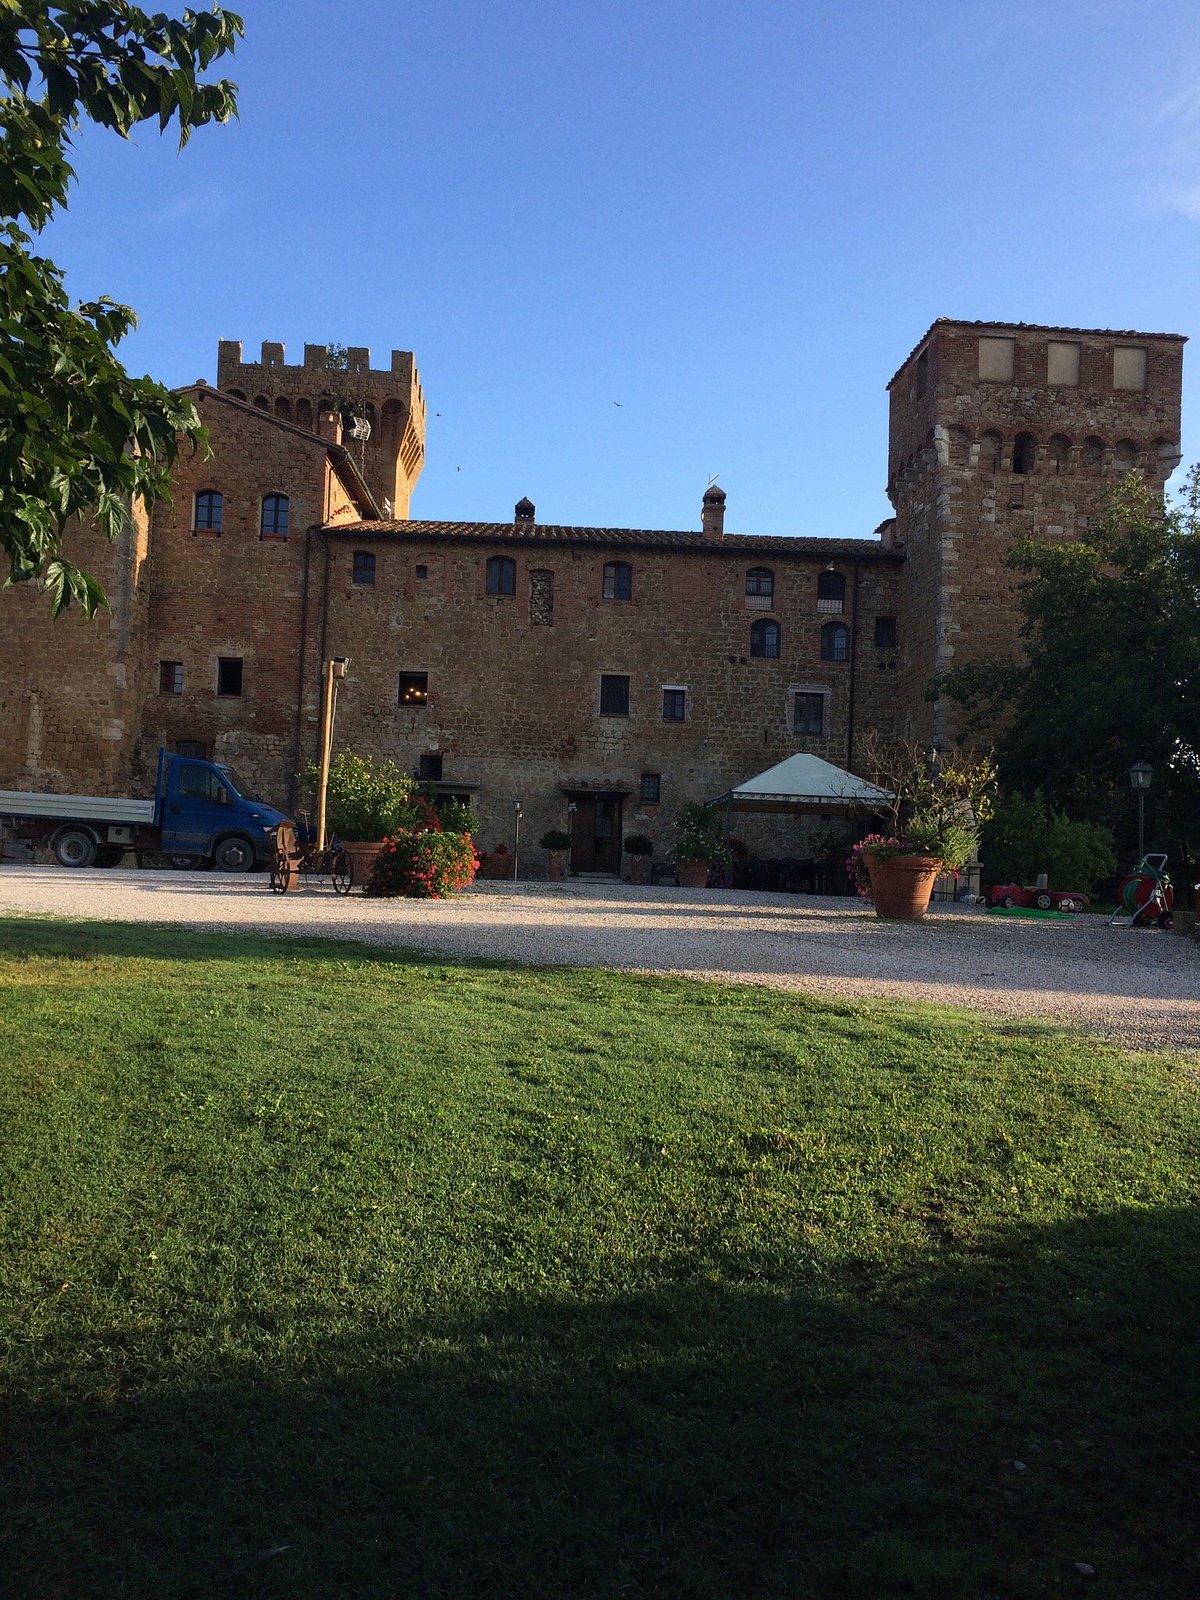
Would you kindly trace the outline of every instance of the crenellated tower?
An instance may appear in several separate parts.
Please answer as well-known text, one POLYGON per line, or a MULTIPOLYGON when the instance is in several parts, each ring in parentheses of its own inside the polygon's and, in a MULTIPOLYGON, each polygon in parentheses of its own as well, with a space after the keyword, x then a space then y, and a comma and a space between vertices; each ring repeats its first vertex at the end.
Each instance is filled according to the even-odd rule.
POLYGON ((407 519, 412 491, 423 467, 426 431, 426 407, 412 352, 392 351, 390 370, 372 369, 369 348, 305 344, 303 365, 286 364, 284 344, 263 341, 259 362, 243 362, 241 341, 221 340, 218 347, 217 387, 288 422, 315 430, 322 406, 331 404, 343 413, 348 427, 343 439, 385 515, 407 519), (368 425, 355 436, 349 420, 353 417, 368 425))
POLYGON ((890 382, 888 494, 897 516, 884 536, 907 551, 899 620, 901 725, 915 739, 940 744, 955 738, 955 707, 924 696, 936 675, 973 659, 1014 653, 1020 619, 1016 578, 1004 561, 1015 540, 1027 537, 1056 542, 1083 536, 1122 474, 1137 470, 1160 492, 1179 461, 1183 336, 1176 335, 937 320, 890 382))

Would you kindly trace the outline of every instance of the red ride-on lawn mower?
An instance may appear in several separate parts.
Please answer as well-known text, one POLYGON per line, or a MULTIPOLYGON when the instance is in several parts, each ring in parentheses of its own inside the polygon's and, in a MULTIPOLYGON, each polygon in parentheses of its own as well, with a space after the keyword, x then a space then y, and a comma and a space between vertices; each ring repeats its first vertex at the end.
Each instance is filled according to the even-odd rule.
POLYGON ((1121 928, 1156 926, 1164 931, 1173 928, 1173 889, 1166 871, 1167 859, 1166 854, 1147 854, 1122 881, 1118 889, 1118 906, 1109 919, 1109 926, 1121 928))
POLYGON ((1051 891, 1047 889, 1025 887, 1014 883, 993 885, 989 894, 989 906, 1007 909, 1019 908, 1070 912, 1081 912, 1089 902, 1089 896, 1079 891, 1051 891))

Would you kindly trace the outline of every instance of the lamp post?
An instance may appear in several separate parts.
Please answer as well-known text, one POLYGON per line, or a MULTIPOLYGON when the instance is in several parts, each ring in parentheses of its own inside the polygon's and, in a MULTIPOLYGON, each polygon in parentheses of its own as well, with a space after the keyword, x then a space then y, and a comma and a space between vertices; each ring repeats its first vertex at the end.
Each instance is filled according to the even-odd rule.
POLYGON ((514 810, 514 841, 513 864, 513 878, 515 883, 518 873, 519 857, 520 827, 522 815, 521 802, 520 798, 515 798, 513 802, 514 810))
POLYGON ((1144 819, 1146 795, 1151 786, 1153 774, 1153 767, 1145 761, 1139 761, 1129 768, 1129 778, 1131 790, 1136 794, 1138 803, 1138 858, 1139 864, 1144 855, 1144 819))

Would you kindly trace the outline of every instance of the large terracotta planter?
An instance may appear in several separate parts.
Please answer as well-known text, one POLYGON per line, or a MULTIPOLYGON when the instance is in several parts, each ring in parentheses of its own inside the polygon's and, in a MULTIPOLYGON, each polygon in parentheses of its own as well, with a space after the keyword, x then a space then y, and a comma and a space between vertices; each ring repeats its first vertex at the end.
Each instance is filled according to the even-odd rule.
POLYGON ((678 860, 675 864, 677 878, 681 887, 696 888, 706 887, 711 867, 710 861, 692 860, 678 860))
POLYGON ((630 875, 629 880, 632 885, 643 886, 648 884, 651 864, 651 858, 644 855, 629 855, 630 875))
POLYGON ((369 882, 377 859, 382 850, 384 841, 338 841, 350 861, 352 874, 351 881, 353 888, 365 888, 369 882))
POLYGON ((927 910, 935 882, 941 871, 942 864, 940 858, 912 855, 899 855, 881 861, 865 850, 864 854, 877 916, 884 919, 911 920, 922 918, 927 910))
POLYGON ((547 853, 546 876, 548 881, 562 881, 564 877, 564 864, 561 852, 553 851, 547 853))

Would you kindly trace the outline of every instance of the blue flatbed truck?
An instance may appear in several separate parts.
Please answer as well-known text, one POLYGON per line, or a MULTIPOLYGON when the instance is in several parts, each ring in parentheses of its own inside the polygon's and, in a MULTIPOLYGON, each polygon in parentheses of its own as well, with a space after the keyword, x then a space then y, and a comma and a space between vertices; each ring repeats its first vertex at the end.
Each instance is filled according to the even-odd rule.
POLYGON ((151 852, 171 859, 177 865, 211 866, 234 873, 270 864, 276 826, 289 820, 286 814, 256 798, 229 766, 160 750, 153 800, 0 790, 0 832, 47 847, 61 865, 71 867, 115 867, 129 851, 140 861, 151 852))

